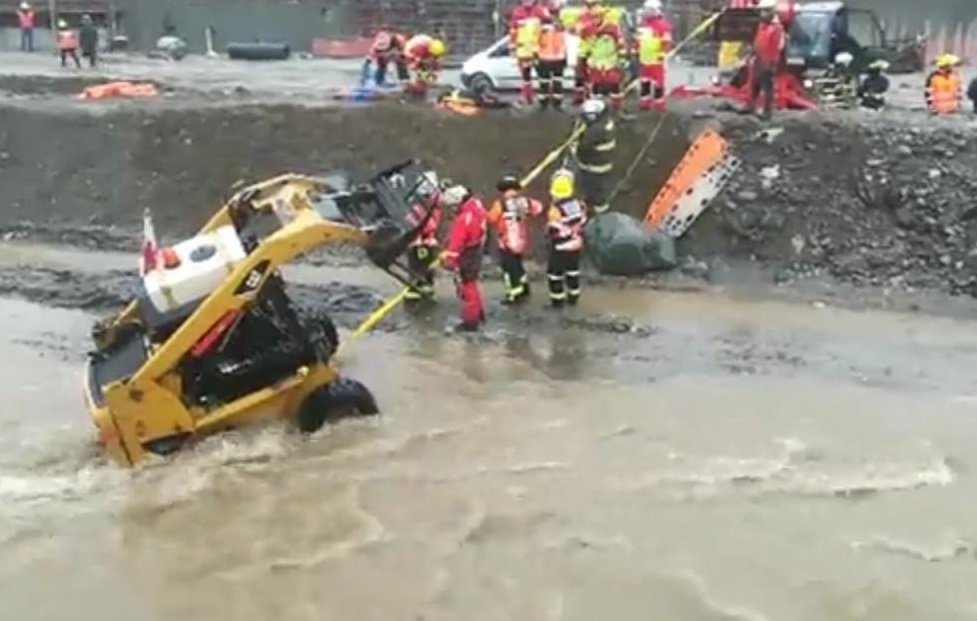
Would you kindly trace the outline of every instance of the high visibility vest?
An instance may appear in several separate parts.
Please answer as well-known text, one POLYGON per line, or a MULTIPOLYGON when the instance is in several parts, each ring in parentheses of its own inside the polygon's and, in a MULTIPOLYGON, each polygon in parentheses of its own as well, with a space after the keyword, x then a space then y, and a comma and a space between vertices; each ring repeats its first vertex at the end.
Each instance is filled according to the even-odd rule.
POLYGON ((583 229, 586 222, 586 212, 581 202, 574 198, 553 202, 547 213, 547 230, 554 250, 561 251, 580 251, 583 247, 583 229))
POLYGON ((653 28, 647 27, 638 28, 638 56, 640 65, 653 65, 661 62, 663 54, 663 37, 658 34, 653 28))
POLYGON ((59 50, 69 50, 78 48, 78 36, 75 31, 66 29, 67 30, 61 30, 57 32, 57 46, 59 50))
POLYGON ((519 59, 526 59, 534 57, 539 52, 539 46, 540 32, 542 24, 539 18, 532 17, 524 20, 518 24, 516 35, 516 57, 519 59))
POLYGON ((948 74, 937 73, 933 74, 928 81, 926 95, 928 104, 931 110, 940 114, 952 113, 959 110, 962 96, 961 83, 958 73, 952 72, 948 74))
POLYGON ((540 35, 539 56, 540 60, 547 61, 565 61, 567 57, 566 42, 565 32, 553 26, 544 26, 540 35))
POLYGON ((604 71, 618 67, 619 63, 619 48, 618 43, 613 36, 606 34, 601 34, 594 38, 592 45, 589 51, 588 62, 588 66, 594 69, 604 71))

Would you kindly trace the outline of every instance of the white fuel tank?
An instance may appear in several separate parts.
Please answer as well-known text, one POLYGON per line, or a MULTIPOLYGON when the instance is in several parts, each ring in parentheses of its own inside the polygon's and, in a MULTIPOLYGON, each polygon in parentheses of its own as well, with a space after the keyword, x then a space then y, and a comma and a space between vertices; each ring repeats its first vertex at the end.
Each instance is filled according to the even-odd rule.
POLYGON ((159 267, 145 275, 143 281, 148 298, 159 313, 168 314, 205 297, 220 285, 223 281, 247 255, 235 228, 229 225, 218 228, 211 233, 199 235, 171 247, 179 259, 179 264, 174 267, 167 268, 161 259, 159 267))

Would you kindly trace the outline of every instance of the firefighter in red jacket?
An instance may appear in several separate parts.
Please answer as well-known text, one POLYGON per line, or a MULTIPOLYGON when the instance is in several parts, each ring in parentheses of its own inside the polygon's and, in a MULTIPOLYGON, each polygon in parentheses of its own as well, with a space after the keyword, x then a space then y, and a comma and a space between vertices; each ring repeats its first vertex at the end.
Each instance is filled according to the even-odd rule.
POLYGON ((670 49, 672 42, 672 25, 662 12, 661 0, 647 0, 634 37, 634 51, 639 63, 639 76, 640 90, 639 107, 643 110, 649 110, 653 107, 664 110, 665 74, 665 66, 666 54, 670 49))
POLYGON ((406 87, 407 93, 420 97, 425 97, 430 86, 437 83, 438 75, 441 68, 441 60, 446 50, 445 42, 425 34, 419 34, 406 41, 404 54, 407 65, 413 75, 406 87))
POLYGON ((464 186, 456 185, 445 190, 442 195, 442 206, 447 209, 454 209, 455 213, 450 228, 447 248, 443 256, 444 267, 455 273, 456 293, 460 301, 460 310, 461 322, 456 328, 463 331, 476 331, 485 320, 485 316, 479 281, 487 230, 486 212, 480 200, 472 194, 470 190, 464 186))
POLYGON ((370 49, 369 58, 373 63, 375 68, 375 83, 380 87, 385 83, 388 67, 392 62, 396 67, 398 79, 401 83, 406 83, 409 79, 405 55, 406 38, 402 35, 385 28, 376 33, 370 49))
POLYGON ((497 186, 500 196, 491 206, 487 215, 488 224, 495 229, 499 251, 500 264, 503 271, 505 290, 505 304, 513 304, 525 300, 531 293, 523 261, 528 248, 529 238, 528 219, 540 216, 543 211, 542 203, 525 195, 519 180, 516 176, 508 175, 500 180, 497 186))
POLYGON ((577 58, 575 70, 575 86, 573 100, 574 105, 581 105, 591 94, 588 88, 588 58, 594 35, 601 21, 604 10, 599 0, 584 0, 584 7, 578 16, 572 32, 578 36, 577 58))
POLYGON ((431 299, 434 294, 435 271, 431 266, 438 255, 438 240, 437 235, 441 218, 441 194, 435 179, 429 177, 429 182, 419 187, 417 200, 407 218, 409 226, 418 226, 430 209, 431 214, 421 229, 417 237, 410 245, 408 251, 408 266, 412 272, 423 277, 416 289, 410 289, 404 298, 408 301, 416 301, 426 298, 431 299))
POLYGON ((763 118, 771 117, 774 104, 776 75, 780 68, 781 58, 786 42, 786 36, 784 28, 777 16, 777 0, 760 0, 757 6, 761 12, 761 21, 758 26, 753 45, 752 83, 747 112, 754 112, 757 98, 762 92, 764 97, 763 118))
POLYGON ((594 29, 589 30, 587 68, 587 78, 590 89, 594 96, 609 96, 611 108, 618 109, 623 101, 623 92, 622 85, 624 78, 622 63, 627 51, 622 31, 619 25, 608 20, 602 12, 600 20, 594 29))
POLYGON ((509 22, 509 34, 510 44, 519 67, 521 78, 521 96, 524 103, 531 104, 534 98, 533 85, 533 70, 538 59, 540 35, 543 21, 549 17, 549 11, 546 5, 536 0, 521 0, 520 4, 514 8, 510 15, 509 22))

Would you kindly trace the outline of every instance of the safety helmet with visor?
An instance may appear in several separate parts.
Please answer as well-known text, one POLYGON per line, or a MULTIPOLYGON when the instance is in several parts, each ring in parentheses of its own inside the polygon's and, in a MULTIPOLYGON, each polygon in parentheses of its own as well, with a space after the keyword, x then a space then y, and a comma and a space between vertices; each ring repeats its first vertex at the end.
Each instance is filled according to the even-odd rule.
POLYGON ((567 169, 560 169, 555 172, 551 178, 549 193, 554 200, 564 200, 572 197, 575 190, 575 181, 573 173, 567 169))
POLYGON ((584 102, 581 107, 581 117, 588 123, 593 123, 606 111, 607 107, 606 103, 602 99, 596 98, 591 98, 584 102))

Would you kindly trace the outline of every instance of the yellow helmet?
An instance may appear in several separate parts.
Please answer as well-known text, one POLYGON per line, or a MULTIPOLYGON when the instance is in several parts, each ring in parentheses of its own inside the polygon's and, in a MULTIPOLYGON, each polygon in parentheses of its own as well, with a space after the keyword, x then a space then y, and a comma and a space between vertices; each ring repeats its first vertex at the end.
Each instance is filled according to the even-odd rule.
POLYGON ((574 184, 575 186, 573 173, 566 169, 562 169, 555 172, 551 179, 550 190, 550 194, 553 199, 558 200, 566 199, 572 197, 575 191, 574 184))
POLYGON ((446 48, 445 43, 439 39, 435 39, 431 41, 429 48, 429 52, 432 56, 437 57, 444 55, 446 48))
POLYGON ((944 53, 937 58, 936 63, 937 67, 950 67, 958 65, 960 61, 960 59, 954 55, 949 53, 944 53))

